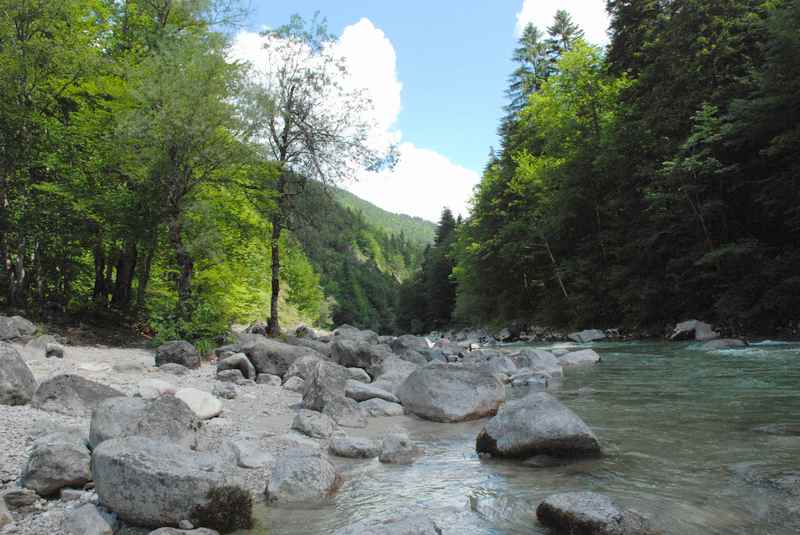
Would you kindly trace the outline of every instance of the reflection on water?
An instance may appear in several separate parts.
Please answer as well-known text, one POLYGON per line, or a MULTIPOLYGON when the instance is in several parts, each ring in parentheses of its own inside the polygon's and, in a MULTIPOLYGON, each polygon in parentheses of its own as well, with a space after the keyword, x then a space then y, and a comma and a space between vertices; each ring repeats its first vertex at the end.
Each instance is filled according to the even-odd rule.
POLYGON ((265 533, 272 535, 323 534, 363 518, 377 518, 402 508, 426 508, 448 534, 545 534, 536 527, 535 509, 540 500, 555 491, 590 490, 606 493, 651 518, 654 524, 675 535, 716 534, 776 535, 800 533, 800 436, 789 431, 800 428, 800 345, 769 343, 739 350, 704 352, 693 344, 641 343, 607 343, 594 346, 604 357, 600 366, 578 370, 570 369, 554 394, 584 419, 600 437, 606 452, 605 458, 557 467, 533 468, 516 462, 482 461, 474 453, 474 440, 482 422, 449 425, 402 418, 398 424, 424 445, 427 454, 414 466, 386 466, 374 461, 338 462, 347 482, 337 496, 327 504, 294 508, 260 507, 258 513, 265 533))

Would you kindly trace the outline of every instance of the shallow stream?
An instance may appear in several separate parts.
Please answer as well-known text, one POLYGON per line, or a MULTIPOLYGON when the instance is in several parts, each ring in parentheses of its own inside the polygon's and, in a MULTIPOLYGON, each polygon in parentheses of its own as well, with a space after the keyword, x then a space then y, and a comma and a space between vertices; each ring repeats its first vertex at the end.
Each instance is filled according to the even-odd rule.
POLYGON ((606 454, 603 458, 552 468, 534 468, 517 463, 478 459, 473 442, 483 422, 453 425, 428 423, 411 417, 393 419, 427 450, 423 459, 411 466, 384 466, 377 461, 337 462, 347 480, 337 496, 328 503, 308 508, 258 507, 262 532, 272 535, 326 534, 362 518, 377 519, 405 508, 425 508, 448 534, 545 534, 535 521, 535 508, 542 498, 557 491, 588 490, 602 492, 651 518, 653 524, 674 535, 728 534, 777 535, 800 533, 800 344, 763 343, 739 350, 704 352, 696 344, 640 343, 596 343, 604 362, 594 367, 567 370, 564 380, 549 390, 585 420, 599 436, 606 454))

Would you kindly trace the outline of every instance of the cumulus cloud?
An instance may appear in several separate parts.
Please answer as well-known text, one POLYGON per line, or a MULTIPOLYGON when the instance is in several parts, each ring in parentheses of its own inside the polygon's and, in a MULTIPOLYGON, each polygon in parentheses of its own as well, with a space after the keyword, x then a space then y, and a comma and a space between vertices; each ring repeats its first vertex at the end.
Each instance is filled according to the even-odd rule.
MULTIPOLYGON (((366 17, 344 29, 332 51, 345 60, 349 77, 341 82, 346 88, 362 90, 374 104, 369 112, 375 130, 370 133, 371 144, 379 146, 389 143, 398 145, 399 162, 394 168, 376 173, 360 171, 342 186, 359 196, 389 211, 413 215, 437 221, 443 207, 448 206, 456 213, 466 215, 468 202, 473 187, 479 180, 478 174, 452 162, 445 156, 432 150, 418 147, 409 140, 405 140, 396 124, 402 108, 402 84, 398 77, 396 51, 390 39, 366 17)), ((242 31, 235 38, 231 53, 233 58, 250 62, 258 69, 266 63, 266 53, 263 48, 264 38, 257 33, 242 31)))
POLYGON ((591 43, 604 45, 608 43, 607 31, 609 26, 609 18, 605 8, 606 0, 524 0, 521 10, 517 14, 516 33, 519 37, 527 23, 533 23, 542 31, 552 24, 553 17, 558 10, 562 9, 568 11, 585 32, 586 39, 591 43))

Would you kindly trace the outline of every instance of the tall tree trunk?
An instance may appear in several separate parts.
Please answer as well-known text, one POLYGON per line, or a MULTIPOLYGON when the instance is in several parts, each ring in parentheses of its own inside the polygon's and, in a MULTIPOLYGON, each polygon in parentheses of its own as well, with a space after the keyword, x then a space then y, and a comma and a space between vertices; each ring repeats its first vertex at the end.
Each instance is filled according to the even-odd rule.
POLYGON ((176 287, 178 295, 178 300, 176 313, 179 320, 188 320, 191 316, 191 286, 194 264, 193 259, 187 250, 182 238, 182 222, 180 213, 175 213, 172 217, 168 224, 168 236, 175 253, 176 262, 179 269, 176 281, 176 287))
POLYGON ((147 286, 148 286, 150 277, 152 264, 155 254, 156 244, 156 240, 153 239, 145 255, 144 261, 138 271, 137 308, 142 309, 145 304, 147 286))
POLYGON ((117 262, 116 277, 112 301, 112 305, 120 310, 124 310, 128 309, 131 302, 132 285, 136 269, 138 253, 135 240, 128 239, 124 242, 122 251, 117 262))
POLYGON ((268 321, 267 330, 268 334, 273 337, 277 336, 281 334, 278 315, 279 311, 280 271, 280 239, 282 228, 280 214, 272 218, 271 251, 271 293, 270 316, 268 321))

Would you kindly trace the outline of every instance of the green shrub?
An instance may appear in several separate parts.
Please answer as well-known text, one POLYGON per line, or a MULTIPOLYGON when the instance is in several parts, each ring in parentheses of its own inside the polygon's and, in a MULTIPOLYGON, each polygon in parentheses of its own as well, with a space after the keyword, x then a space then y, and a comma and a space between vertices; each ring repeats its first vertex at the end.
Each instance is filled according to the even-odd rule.
POLYGON ((253 504, 252 497, 248 491, 236 486, 224 486, 211 489, 207 495, 208 502, 200 506, 196 506, 192 512, 191 520, 194 525, 201 527, 213 529, 224 534, 239 530, 248 530, 253 528, 253 504))

